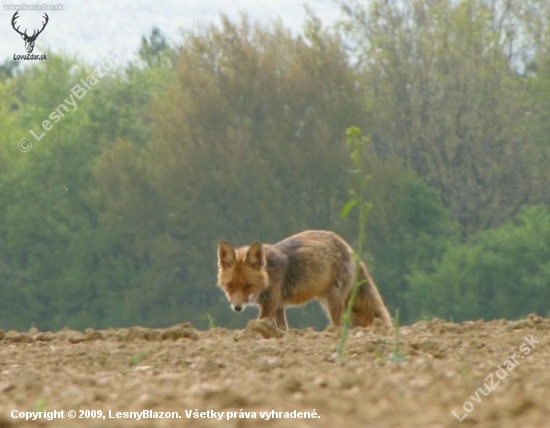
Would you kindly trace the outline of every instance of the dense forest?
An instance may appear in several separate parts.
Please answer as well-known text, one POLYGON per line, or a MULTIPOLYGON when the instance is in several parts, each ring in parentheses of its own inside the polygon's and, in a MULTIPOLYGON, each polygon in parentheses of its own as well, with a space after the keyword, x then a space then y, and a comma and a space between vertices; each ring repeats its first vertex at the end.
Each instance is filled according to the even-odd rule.
MULTIPOLYGON (((66 55, 48 53, 48 60, 22 66, 7 59, 0 67, 0 328, 78 329, 136 325, 163 326, 188 321, 203 329, 213 322, 218 326, 241 327, 257 312, 232 313, 222 292, 216 286, 216 247, 220 238, 241 246, 256 240, 273 243, 304 229, 331 229, 357 245, 357 213, 339 217, 352 185, 350 153, 345 143, 347 127, 358 126, 370 141, 361 158, 370 176, 366 198, 373 204, 367 222, 366 261, 392 314, 399 307, 402 324, 437 315, 448 320, 514 318, 533 312, 550 316, 550 6, 546 0, 373 0, 369 2, 344 1, 339 25, 327 27, 312 13, 298 34, 279 21, 267 26, 252 22, 245 17, 234 23, 222 15, 218 24, 185 32, 179 43, 168 41, 158 27, 145 37, 134 61, 120 64, 103 78, 37 142, 28 132, 41 130, 42 122, 71 95, 71 89, 97 67, 66 55), (22 138, 29 138, 33 148, 25 153, 17 145, 22 138)), ((290 326, 324 328, 327 322, 317 304, 289 310, 290 326)))

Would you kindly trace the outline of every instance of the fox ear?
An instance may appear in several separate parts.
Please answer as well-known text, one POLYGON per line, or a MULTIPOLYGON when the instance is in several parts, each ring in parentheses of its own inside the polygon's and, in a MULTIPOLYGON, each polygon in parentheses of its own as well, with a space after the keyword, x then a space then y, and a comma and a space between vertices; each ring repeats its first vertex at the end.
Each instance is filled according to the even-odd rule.
POLYGON ((218 245, 218 266, 221 268, 228 268, 232 266, 235 262, 236 256, 235 252, 229 243, 225 241, 220 241, 218 245))
POLYGON ((250 247, 247 252, 246 257, 247 262, 251 267, 256 269, 260 269, 266 265, 266 262, 262 244, 259 242, 254 242, 250 247))

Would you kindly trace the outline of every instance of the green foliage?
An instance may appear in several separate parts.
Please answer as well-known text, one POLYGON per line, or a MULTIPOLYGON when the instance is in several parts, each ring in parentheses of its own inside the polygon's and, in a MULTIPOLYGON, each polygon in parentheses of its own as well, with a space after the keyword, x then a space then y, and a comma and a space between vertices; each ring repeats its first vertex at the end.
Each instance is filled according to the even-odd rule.
POLYGON ((147 353, 143 352, 136 355, 131 355, 133 356, 129 357, 128 363, 131 368, 135 368, 142 362, 147 358, 147 353))
POLYGON ((175 58, 176 54, 169 44, 159 28, 157 27, 153 27, 150 37, 142 37, 141 46, 138 52, 141 61, 145 63, 148 68, 158 68, 171 64, 175 58))
MULTIPOLYGON (((102 81, 81 100, 77 101, 77 110, 66 114, 40 141, 33 141, 33 150, 24 154, 17 150, 17 141, 23 137, 34 138, 27 133, 29 128, 40 134, 42 120, 70 95, 70 89, 80 78, 73 60, 49 54, 50 60, 43 65, 30 67, 19 77, 10 82, 10 127, 15 130, 20 122, 19 133, 8 130, 5 156, 13 161, 2 173, 0 199, 11 201, 4 206, 0 220, 0 238, 3 250, 2 262, 10 267, 3 270, 2 293, 9 300, 1 299, 6 307, 1 311, 0 324, 7 327, 27 328, 34 322, 42 329, 57 329, 67 326, 80 329, 124 323, 127 312, 122 294, 127 292, 130 282, 135 280, 140 268, 134 261, 125 255, 123 238, 119 232, 106 229, 100 223, 101 206, 92 196, 95 184, 92 175, 93 162, 100 152, 99 140, 111 131, 107 128, 98 133, 90 132, 88 116, 93 114, 94 97, 102 97, 101 84, 109 85, 108 81, 102 81), (49 83, 52 75, 60 76, 55 82, 49 83), (33 94, 42 94, 38 100, 33 94)), ((80 69, 87 68, 80 63, 80 69)))
MULTIPOLYGON (((402 323, 436 315, 457 320, 469 318, 515 317, 534 311, 547 315, 550 299, 548 292, 548 217, 550 174, 549 116, 550 62, 549 3, 538 0, 502 3, 491 9, 483 0, 408 2, 375 0, 367 4, 345 1, 346 16, 338 29, 326 28, 312 15, 298 36, 279 23, 268 26, 221 17, 221 25, 186 33, 180 46, 172 46, 157 28, 142 40, 136 61, 109 72, 90 92, 25 154, 18 150, 17 142, 32 130, 40 134, 42 121, 70 95, 70 89, 94 68, 66 55, 48 54, 49 60, 20 68, 8 60, 0 68, 0 329, 27 329, 33 324, 42 330, 135 325, 162 326, 188 321, 203 329, 215 322, 223 327, 241 327, 257 313, 234 314, 216 286, 216 242, 224 238, 239 246, 257 240, 271 243, 305 229, 334 229, 357 248, 369 236, 361 251, 390 310, 399 308, 402 323), (353 125, 369 130, 372 143, 355 153, 351 175, 344 131, 353 125), (365 170, 373 176, 364 192, 347 193, 366 177, 365 170), (366 230, 360 231, 361 219, 367 199, 372 205, 366 230)), ((327 321, 318 304, 287 311, 291 326, 324 328, 327 321)), ((360 138, 356 127, 347 138, 360 138)))
MULTIPOLYGON (((390 311, 399 308, 402 322, 406 323, 410 322, 408 300, 409 283, 406 278, 413 268, 432 271, 434 262, 439 261, 447 248, 459 243, 459 226, 441 200, 439 192, 429 186, 415 174, 403 167, 397 159, 379 160, 370 152, 364 160, 365 166, 372 176, 366 192, 366 198, 373 203, 367 226, 366 261, 390 311)), ((348 237, 356 235, 358 231, 353 210, 348 214, 354 221, 340 221, 336 228, 342 235, 348 237)))
MULTIPOLYGON (((434 263, 440 259, 447 249, 459 242, 459 228, 451 218, 448 210, 443 205, 438 192, 413 175, 407 174, 403 176, 393 175, 389 181, 394 194, 384 196, 385 201, 380 213, 376 211, 376 200, 373 215, 372 227, 367 231, 370 237, 369 246, 372 250, 373 263, 370 264, 377 281, 382 287, 385 301, 390 309, 401 308, 401 319, 405 322, 411 322, 408 301, 409 283, 406 276, 414 269, 432 272, 434 263), (382 214, 384 218, 376 217, 382 214)), ((388 185, 383 185, 380 190, 387 189, 388 185)))
POLYGON ((211 329, 215 329, 216 327, 216 325, 213 317, 208 313, 207 312, 208 324, 208 328, 211 329))
POLYGON ((400 336, 400 328, 399 313, 399 309, 396 309, 396 312, 394 322, 394 331, 395 335, 394 340, 394 347, 392 352, 389 356, 388 359, 392 362, 396 364, 400 364, 406 361, 406 356, 402 352, 400 348, 401 343, 400 336))
POLYGON ((447 251, 440 262, 436 263, 434 273, 416 269, 408 277, 411 287, 409 304, 412 317, 428 314, 457 321, 468 319, 518 318, 534 312, 548 317, 548 302, 550 298, 550 290, 548 286, 550 279, 550 213, 546 206, 527 207, 519 213, 516 219, 497 229, 483 232, 473 236, 466 244, 452 247, 447 251))
MULTIPOLYGON (((368 2, 343 0, 343 25, 362 67, 363 84, 370 89, 368 102, 369 130, 375 137, 374 145, 379 156, 398 155, 405 165, 432 186, 440 190, 445 204, 462 226, 464 237, 478 230, 498 226, 515 214, 523 204, 548 203, 547 190, 550 183, 550 146, 535 145, 535 137, 545 135, 542 126, 534 133, 533 116, 541 120, 537 124, 549 123, 547 108, 535 108, 527 86, 529 80, 518 76, 536 52, 536 64, 548 72, 543 58, 548 58, 550 35, 547 31, 550 13, 550 2, 538 0, 528 0, 519 2, 472 0, 395 1, 375 0, 368 2)), ((539 105, 543 107, 548 97, 543 95, 539 105)), ((535 87, 541 90, 545 86, 539 82, 535 87)))
POLYGON ((354 255, 356 264, 355 268, 353 285, 347 307, 342 319, 343 326, 339 343, 337 347, 337 354, 339 358, 343 358, 346 343, 351 325, 351 316, 353 308, 355 304, 357 293, 363 282, 359 280, 365 242, 366 236, 366 231, 367 217, 372 208, 372 203, 365 201, 365 193, 370 176, 366 175, 364 169, 364 163, 362 157, 365 147, 369 143, 369 139, 363 135, 359 127, 351 127, 346 130, 347 141, 346 142, 351 152, 352 173, 356 175, 355 187, 351 189, 351 195, 355 197, 344 205, 340 215, 341 219, 347 217, 354 206, 358 206, 359 211, 358 238, 358 247, 357 251, 354 255))
POLYGON ((32 410, 34 412, 39 412, 46 411, 48 408, 46 400, 39 398, 34 404, 32 410))

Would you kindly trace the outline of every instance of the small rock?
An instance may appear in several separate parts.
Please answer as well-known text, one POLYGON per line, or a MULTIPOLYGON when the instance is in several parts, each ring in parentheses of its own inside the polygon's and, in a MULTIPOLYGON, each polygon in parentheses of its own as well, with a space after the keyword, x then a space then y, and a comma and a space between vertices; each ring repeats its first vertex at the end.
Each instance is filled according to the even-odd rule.
POLYGON ((281 363, 280 359, 276 357, 267 356, 262 358, 261 358, 259 362, 259 369, 262 371, 270 371, 275 368, 281 367, 281 363))
POLYGON ((134 370, 137 371, 146 371, 152 369, 152 366, 138 366, 140 365, 136 366, 134 370))
POLYGON ((527 318, 533 322, 535 324, 540 324, 543 322, 543 318, 533 313, 527 316, 527 318))
POLYGON ((411 347, 414 349, 418 349, 426 351, 438 350, 438 343, 432 340, 428 339, 422 341, 418 343, 411 343, 411 347))
POLYGON ((8 392, 14 389, 15 389, 16 385, 12 383, 8 382, 3 382, 1 383, 0 384, 0 392, 8 392))
POLYGON ((282 381, 279 385, 279 389, 284 392, 290 393, 294 393, 302 390, 302 384, 299 380, 294 377, 288 377, 282 381))
POLYGON ((100 340, 104 339, 105 335, 100 331, 95 330, 91 328, 89 328, 84 332, 87 341, 100 340))
POLYGON ((514 321, 509 323, 508 328, 510 330, 516 330, 524 328, 525 326, 523 322, 525 320, 517 320, 519 321, 514 321))
POLYGON ((350 389, 358 384, 359 380, 360 379, 356 376, 348 375, 343 375, 339 381, 339 385, 341 389, 350 389))
POLYGON ((82 342, 86 340, 86 339, 85 335, 81 332, 77 331, 69 331, 66 333, 66 337, 68 341, 68 342, 73 344, 82 342))
POLYGON ((145 393, 140 395, 138 399, 138 403, 139 407, 146 408, 153 407, 158 404, 158 400, 155 397, 148 393, 145 393))
POLYGON ((318 376, 313 382, 313 384, 321 388, 324 388, 328 386, 329 384, 328 380, 324 377, 318 376))
POLYGON ((424 377, 419 377, 421 378, 416 378, 410 381, 410 385, 415 388, 423 389, 427 387, 429 385, 430 381, 428 378, 424 377))
POLYGON ((34 338, 34 340, 38 341, 42 341, 47 342, 45 341, 50 341, 54 340, 55 336, 53 333, 49 332, 39 332, 34 338))
POLYGON ((418 330, 424 331, 428 329, 428 322, 424 320, 422 320, 417 322, 411 326, 413 329, 418 330))

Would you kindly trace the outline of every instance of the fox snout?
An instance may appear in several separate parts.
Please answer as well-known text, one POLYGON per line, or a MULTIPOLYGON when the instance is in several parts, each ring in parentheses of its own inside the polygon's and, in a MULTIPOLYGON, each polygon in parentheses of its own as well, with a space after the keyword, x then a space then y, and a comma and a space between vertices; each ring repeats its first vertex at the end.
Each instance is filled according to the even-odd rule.
POLYGON ((239 313, 243 311, 246 307, 252 304, 255 304, 257 298, 257 294, 251 294, 247 295, 243 294, 236 294, 232 296, 228 294, 227 296, 231 307, 235 312, 239 313))

